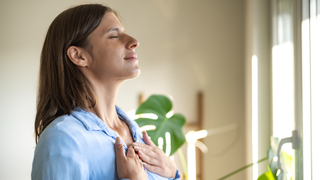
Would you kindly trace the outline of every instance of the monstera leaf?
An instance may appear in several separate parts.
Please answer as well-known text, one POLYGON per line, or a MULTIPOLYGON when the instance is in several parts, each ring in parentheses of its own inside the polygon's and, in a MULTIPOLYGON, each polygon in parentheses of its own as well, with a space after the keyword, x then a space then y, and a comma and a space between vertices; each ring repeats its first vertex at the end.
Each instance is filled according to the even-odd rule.
POLYGON ((167 142, 166 143, 165 133, 168 132, 170 133, 171 148, 170 155, 172 155, 178 148, 184 144, 186 140, 184 135, 182 131, 182 127, 183 127, 185 123, 185 119, 183 115, 179 114, 175 114, 168 118, 166 116, 168 112, 172 110, 172 104, 170 100, 166 96, 160 95, 151 95, 145 102, 140 105, 135 114, 153 114, 157 116, 157 119, 142 118, 136 119, 136 121, 140 127, 147 125, 154 125, 157 129, 148 131, 148 135, 150 136, 152 141, 158 146, 158 137, 162 137, 164 141, 163 146, 163 150, 165 150, 167 142))

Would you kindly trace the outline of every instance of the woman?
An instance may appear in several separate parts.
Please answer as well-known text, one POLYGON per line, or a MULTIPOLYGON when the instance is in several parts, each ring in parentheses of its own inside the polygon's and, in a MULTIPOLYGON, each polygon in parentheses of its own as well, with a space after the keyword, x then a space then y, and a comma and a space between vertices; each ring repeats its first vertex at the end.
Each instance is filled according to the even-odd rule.
POLYGON ((33 162, 32 179, 61 179, 65 180, 74 179, 78 180, 87 179, 97 180, 102 179, 130 179, 134 180, 180 178, 173 162, 151 142, 146 133, 141 137, 138 125, 127 116, 115 103, 118 90, 123 81, 138 76, 140 72, 138 65, 137 55, 135 51, 139 44, 137 40, 126 34, 114 11, 110 8, 99 4, 88 4, 74 7, 63 12, 56 17, 50 26, 47 33, 41 54, 38 97, 37 102, 37 112, 35 122, 35 131, 37 144, 33 162))

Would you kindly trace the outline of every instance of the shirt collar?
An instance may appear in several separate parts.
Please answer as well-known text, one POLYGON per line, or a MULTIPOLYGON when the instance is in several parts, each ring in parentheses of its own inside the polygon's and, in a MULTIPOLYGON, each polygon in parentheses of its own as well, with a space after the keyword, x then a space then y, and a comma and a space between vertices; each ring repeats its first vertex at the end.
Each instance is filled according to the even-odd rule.
MULTIPOLYGON (((88 111, 84 110, 79 107, 77 107, 72 111, 71 115, 73 116, 81 122, 85 127, 88 131, 103 131, 108 135, 114 138, 118 136, 115 132, 104 123, 99 117, 92 113, 88 111)), ((117 106, 115 106, 118 115, 120 119, 124 121, 128 126, 131 131, 134 140, 136 141, 137 139, 137 133, 139 128, 136 123, 133 122, 126 114, 122 109, 117 106)))

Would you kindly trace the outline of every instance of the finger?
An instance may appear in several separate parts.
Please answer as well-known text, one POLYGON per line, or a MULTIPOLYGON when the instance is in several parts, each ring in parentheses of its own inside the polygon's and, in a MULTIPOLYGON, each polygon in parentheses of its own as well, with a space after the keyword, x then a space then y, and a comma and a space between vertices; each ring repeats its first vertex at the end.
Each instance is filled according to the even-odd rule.
POLYGON ((141 160, 138 154, 135 153, 135 158, 139 160, 140 162, 141 160))
POLYGON ((138 154, 141 160, 151 165, 158 166, 161 164, 161 160, 156 158, 154 158, 150 156, 149 156, 144 153, 140 151, 138 151, 138 154))
POLYGON ((144 152, 152 151, 153 152, 157 151, 159 149, 158 147, 154 147, 150 145, 145 144, 136 142, 135 142, 131 145, 133 145, 133 147, 136 151, 141 150, 144 152))
POLYGON ((149 145, 147 145, 140 143, 135 142, 134 144, 133 142, 133 147, 135 150, 136 151, 145 153, 147 155, 157 159, 161 157, 160 155, 162 152, 162 150, 157 147, 153 147, 149 145))
POLYGON ((143 168, 143 164, 142 166, 143 172, 144 176, 143 174, 144 177, 148 177, 146 169, 143 168))
POLYGON ((119 137, 116 137, 115 148, 116 157, 116 161, 120 161, 126 159, 125 152, 124 148, 121 141, 119 137))
POLYGON ((147 163, 143 162, 143 165, 148 171, 158 174, 162 172, 162 169, 160 167, 151 165, 147 163))
POLYGON ((137 154, 135 154, 135 158, 136 162, 139 166, 139 167, 143 168, 143 167, 142 161, 137 154))
POLYGON ((143 131, 143 139, 146 144, 152 146, 153 147, 157 147, 153 142, 149 136, 148 135, 146 131, 143 131))
POLYGON ((134 150, 132 146, 129 146, 128 148, 127 157, 134 158, 135 158, 136 155, 134 150))
POLYGON ((143 167, 143 163, 141 159, 139 157, 139 164, 142 169, 143 167))

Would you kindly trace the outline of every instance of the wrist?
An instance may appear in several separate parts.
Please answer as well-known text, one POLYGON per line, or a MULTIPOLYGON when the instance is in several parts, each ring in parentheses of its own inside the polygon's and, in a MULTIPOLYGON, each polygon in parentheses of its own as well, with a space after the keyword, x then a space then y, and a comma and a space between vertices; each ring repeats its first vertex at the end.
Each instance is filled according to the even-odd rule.
POLYGON ((175 179, 176 173, 176 171, 172 172, 174 173, 170 173, 173 174, 169 177, 172 179, 175 179))
POLYGON ((181 177, 179 172, 178 169, 176 171, 173 179, 175 180, 176 179, 180 179, 180 177, 181 177))

